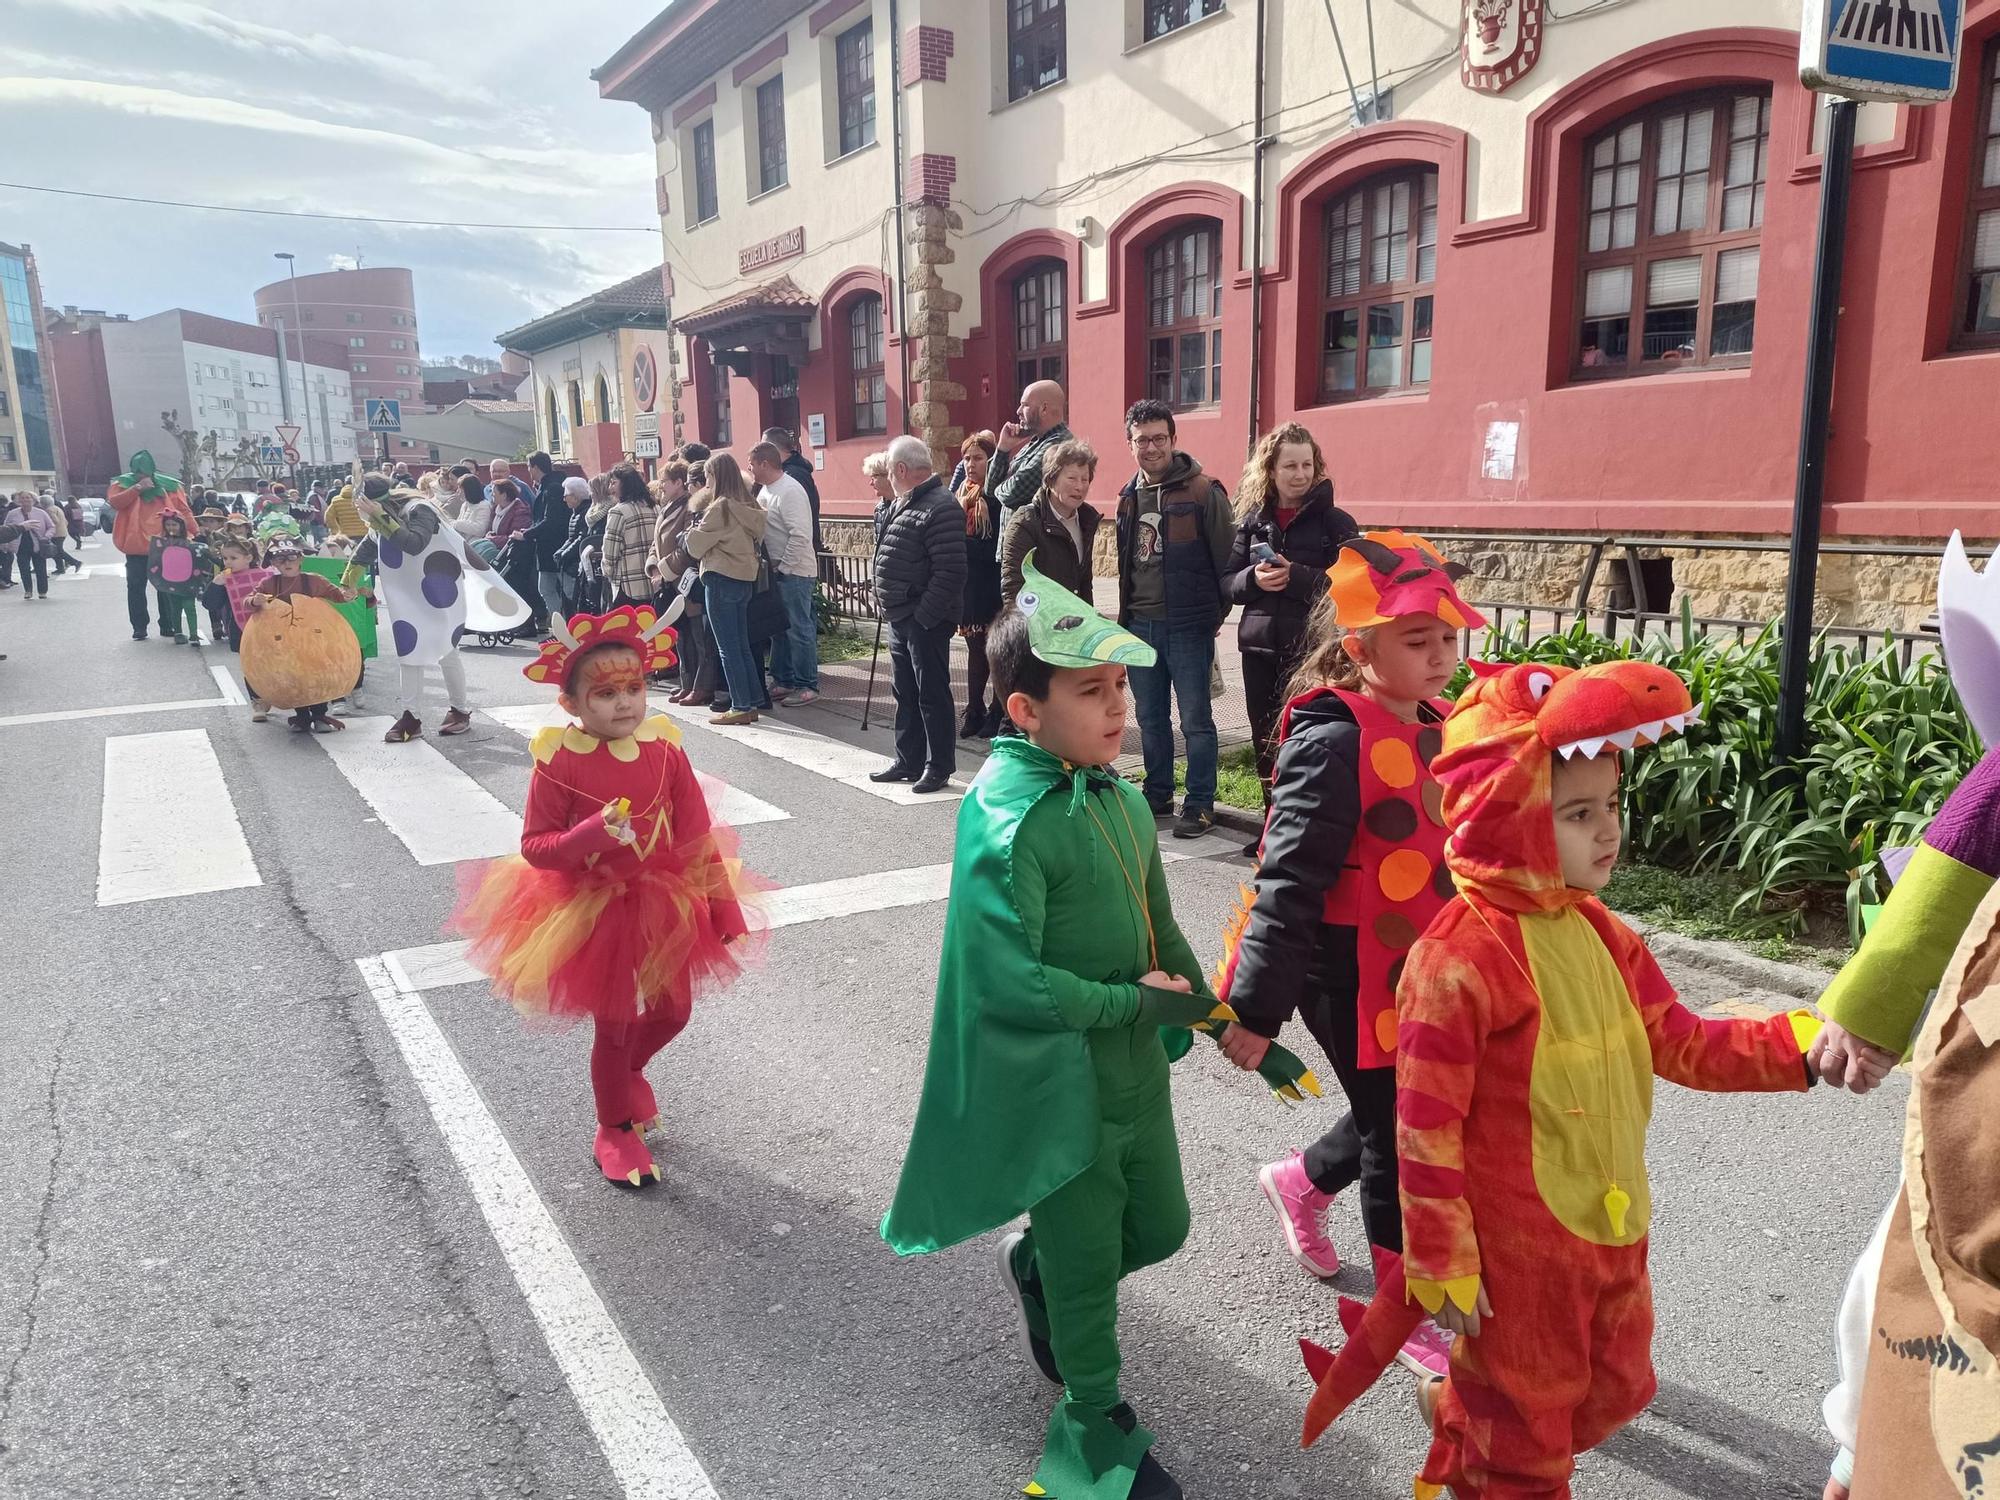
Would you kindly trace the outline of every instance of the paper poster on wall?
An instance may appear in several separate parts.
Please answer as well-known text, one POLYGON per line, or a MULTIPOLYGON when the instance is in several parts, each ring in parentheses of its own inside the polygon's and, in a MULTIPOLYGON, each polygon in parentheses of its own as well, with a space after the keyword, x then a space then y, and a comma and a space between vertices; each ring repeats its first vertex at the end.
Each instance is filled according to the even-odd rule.
POLYGON ((826 440, 826 424, 824 415, 815 413, 807 416, 807 433, 810 446, 816 449, 824 447, 826 440))
POLYGON ((1487 422, 1483 446, 1481 477, 1485 479, 1511 482, 1515 477, 1520 431, 1519 421, 1502 421, 1487 422))

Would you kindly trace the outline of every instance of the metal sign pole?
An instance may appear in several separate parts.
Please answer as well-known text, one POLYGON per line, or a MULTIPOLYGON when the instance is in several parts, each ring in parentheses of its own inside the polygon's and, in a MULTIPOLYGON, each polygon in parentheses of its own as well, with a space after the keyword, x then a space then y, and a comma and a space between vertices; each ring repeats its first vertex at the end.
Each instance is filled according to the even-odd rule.
POLYGON ((1833 99, 1829 105, 1802 414, 1783 634, 1779 714, 1775 749, 1780 765, 1794 764, 1803 751, 1819 550, 1822 536, 1826 459, 1830 427, 1857 104, 1851 99, 1833 99))

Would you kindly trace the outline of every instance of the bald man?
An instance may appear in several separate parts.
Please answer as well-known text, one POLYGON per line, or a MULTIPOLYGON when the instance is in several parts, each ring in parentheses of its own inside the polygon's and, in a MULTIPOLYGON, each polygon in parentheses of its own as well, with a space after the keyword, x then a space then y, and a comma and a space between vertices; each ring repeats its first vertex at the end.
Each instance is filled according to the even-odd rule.
POLYGON ((1074 435, 1066 424, 1067 398, 1061 386, 1052 380, 1039 380, 1025 387, 1014 421, 1004 425, 998 436, 998 449, 991 462, 986 488, 1009 514, 1033 503, 1041 491, 1045 454, 1074 435))

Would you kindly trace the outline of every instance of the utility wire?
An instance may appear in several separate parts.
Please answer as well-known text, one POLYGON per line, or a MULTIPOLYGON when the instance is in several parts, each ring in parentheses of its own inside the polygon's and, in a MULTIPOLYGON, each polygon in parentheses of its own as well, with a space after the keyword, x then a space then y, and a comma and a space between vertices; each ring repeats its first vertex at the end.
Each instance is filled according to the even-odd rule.
POLYGON ((219 212, 377 224, 389 226, 513 230, 532 232, 605 232, 658 234, 658 226, 562 225, 423 220, 298 210, 288 210, 176 200, 69 189, 35 184, 0 182, 1 188, 115 202, 219 212))

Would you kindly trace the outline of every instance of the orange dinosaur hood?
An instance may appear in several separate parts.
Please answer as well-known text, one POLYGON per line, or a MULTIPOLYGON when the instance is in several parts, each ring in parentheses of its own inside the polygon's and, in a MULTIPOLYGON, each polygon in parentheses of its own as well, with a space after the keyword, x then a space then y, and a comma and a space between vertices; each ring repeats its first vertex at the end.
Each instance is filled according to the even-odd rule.
POLYGON ((1696 720, 1686 684, 1667 668, 1641 661, 1618 661, 1580 669, 1531 663, 1499 668, 1474 667, 1479 675, 1457 702, 1443 728, 1443 747, 1429 768, 1442 790, 1442 808, 1449 833, 1445 858, 1458 885, 1511 912, 1555 911, 1585 898, 1563 882, 1555 843, 1552 804, 1552 766, 1556 755, 1593 757, 1654 742, 1696 720))

